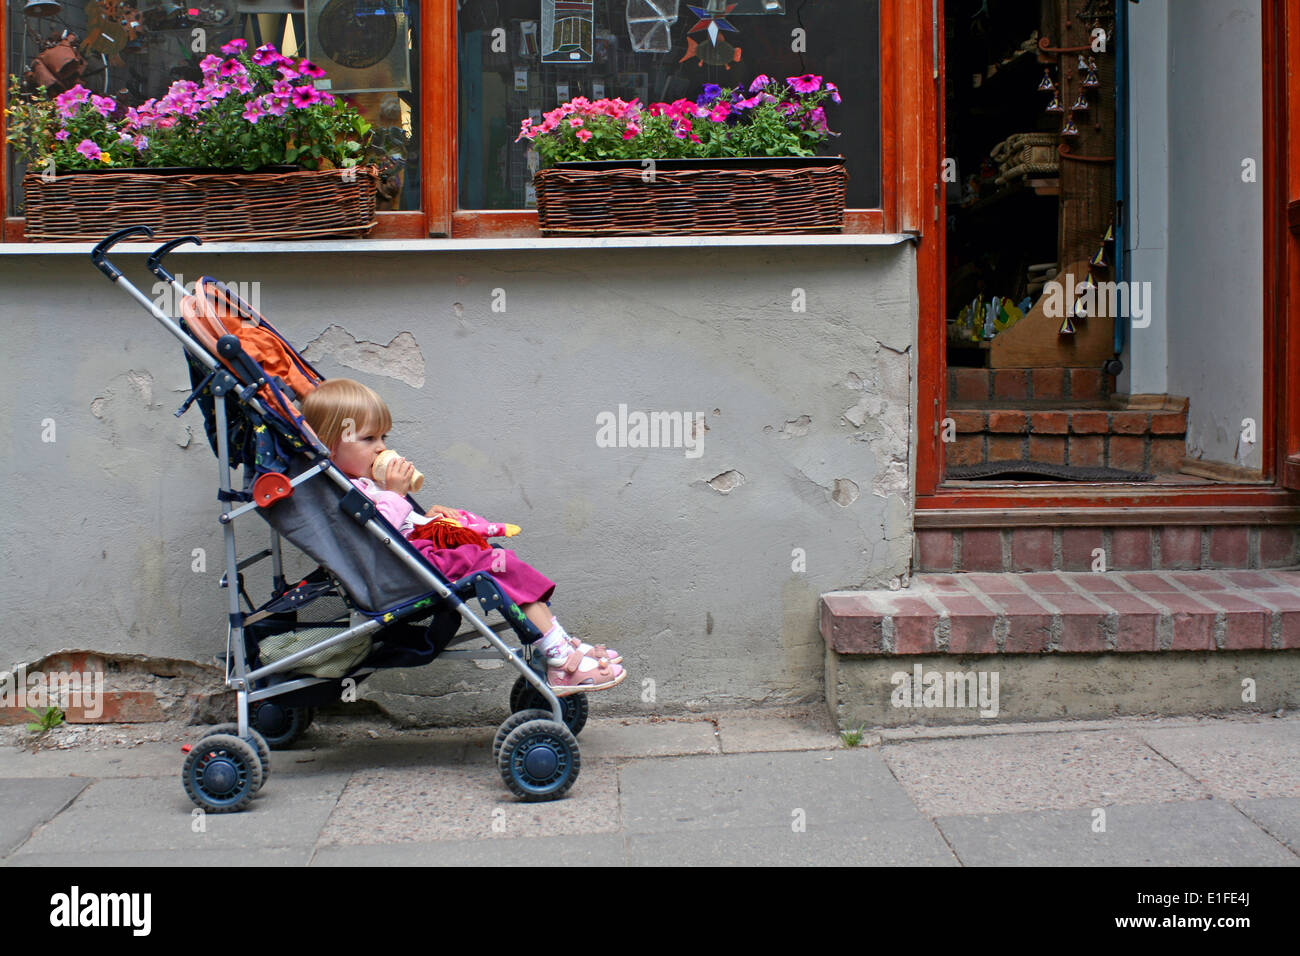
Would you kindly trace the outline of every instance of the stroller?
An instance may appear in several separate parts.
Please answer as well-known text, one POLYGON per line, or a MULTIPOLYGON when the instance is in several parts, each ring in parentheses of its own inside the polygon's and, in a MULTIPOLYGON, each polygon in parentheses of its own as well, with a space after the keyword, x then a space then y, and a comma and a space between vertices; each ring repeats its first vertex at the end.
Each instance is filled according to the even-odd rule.
POLYGON ((186 794, 207 813, 244 810, 268 778, 271 749, 287 746, 309 726, 315 708, 354 698, 357 683, 381 668, 420 666, 436 658, 503 659, 519 674, 509 697, 511 716, 497 729, 492 752, 505 785, 524 801, 556 800, 570 789, 580 773, 578 734, 588 718, 585 694, 557 697, 548 685, 544 659, 530 648, 542 635, 488 572, 448 581, 392 526, 329 458, 329 453, 292 403, 324 380, 277 331, 223 283, 200 277, 192 294, 163 266, 163 258, 179 244, 202 242, 193 235, 162 244, 148 259, 148 269, 180 297, 179 317, 170 316, 131 284, 107 257, 112 246, 133 234, 154 235, 147 226, 118 230, 93 247, 91 260, 111 281, 123 288, 183 343, 193 390, 175 415, 198 403, 209 442, 218 460, 226 570, 219 585, 229 591, 225 683, 236 692, 237 722, 213 726, 187 753, 181 774, 186 794), (271 526, 270 547, 239 560, 233 523, 254 512, 271 526), (246 592, 243 570, 269 557, 272 563, 271 597, 257 607, 246 592), (280 538, 288 540, 319 566, 295 585, 285 581, 280 538), (524 648, 512 651, 499 635, 512 629, 524 648), (242 466, 243 489, 232 487, 232 471, 242 466), (504 619, 490 626, 485 619, 494 611, 504 619))

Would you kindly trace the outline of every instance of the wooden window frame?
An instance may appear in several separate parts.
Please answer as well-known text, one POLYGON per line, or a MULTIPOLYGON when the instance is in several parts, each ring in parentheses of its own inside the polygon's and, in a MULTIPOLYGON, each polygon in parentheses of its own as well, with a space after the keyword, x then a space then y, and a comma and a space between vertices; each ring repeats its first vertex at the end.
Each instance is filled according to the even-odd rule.
MULTIPOLYGON (((535 210, 470 211, 457 209, 457 23, 453 0, 419 0, 422 44, 419 53, 422 178, 420 211, 378 212, 376 226, 367 239, 540 237, 535 210)), ((882 208, 846 210, 845 233, 870 234, 919 230, 921 167, 922 150, 928 148, 919 109, 924 77, 903 65, 931 60, 931 9, 915 0, 880 0, 881 71, 880 82, 882 208)), ((4 242, 23 242, 24 219, 6 216, 3 226, 4 242)), ((0 136, 0 195, 7 204, 8 191, 6 146, 0 136)), ((8 0, 0 0, 0 36, 7 36, 8 0)), ((0 76, 8 76, 7 44, 0 44, 0 76)))
MULTIPOLYGON (((918 266, 919 323, 916 495, 917 525, 932 527, 962 523, 976 513, 1012 509, 1142 509, 1197 508, 1209 511, 1226 508, 1296 508, 1300 498, 1292 488, 1300 488, 1300 383, 1294 371, 1300 368, 1300 140, 1300 77, 1294 67, 1300 63, 1300 13, 1285 0, 1262 0, 1264 151, 1260 180, 1264 185, 1263 389, 1262 460, 1268 485, 1248 484, 1136 488, 1099 484, 969 489, 941 488, 944 451, 937 426, 947 413, 944 274, 946 231, 942 222, 920 243, 918 266)), ((929 89, 924 115, 935 119, 932 139, 943 149, 945 133, 941 84, 929 89)), ((926 49, 926 64, 938 72, 944 60, 942 31, 938 32, 937 63, 926 49)), ((939 194, 939 163, 924 169, 939 194)))

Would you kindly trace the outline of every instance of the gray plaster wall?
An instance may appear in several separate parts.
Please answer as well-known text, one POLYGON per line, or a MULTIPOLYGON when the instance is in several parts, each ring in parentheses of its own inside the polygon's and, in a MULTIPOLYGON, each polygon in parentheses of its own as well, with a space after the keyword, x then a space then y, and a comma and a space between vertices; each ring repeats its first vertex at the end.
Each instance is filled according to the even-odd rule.
MULTIPOLYGON (((385 395, 396 419, 388 442, 428 475, 421 503, 460 506, 525 529, 510 545, 559 584, 551 608, 570 632, 621 650, 632 673, 626 685, 593 701, 599 710, 633 713, 815 699, 822 695, 824 645, 817 631, 817 596, 833 588, 882 587, 907 574, 912 546, 912 423, 916 314, 914 254, 903 246, 518 251, 514 252, 175 256, 173 267, 192 276, 200 269, 228 281, 258 282, 261 310, 330 377, 356 377, 385 395), (630 411, 702 415, 702 449, 597 447, 597 415, 630 411)), ((189 384, 178 346, 156 321, 96 273, 84 256, 0 256, 0 314, 8 339, 0 361, 0 412, 6 485, 16 492, 4 508, 2 665, 67 648, 207 661, 224 648, 223 556, 215 495, 217 468, 196 409, 174 418, 189 384)), ((508 675, 463 664, 436 664, 419 670, 386 673, 361 686, 393 712, 443 721, 499 716, 508 675)), ((267 545, 268 526, 254 516, 238 525, 241 557, 267 545)), ((271 579, 269 561, 246 572, 255 601, 264 599, 271 579)), ((143 257, 124 255, 123 269, 143 283, 143 257)), ((301 555, 290 554, 290 574, 311 570, 301 555)))

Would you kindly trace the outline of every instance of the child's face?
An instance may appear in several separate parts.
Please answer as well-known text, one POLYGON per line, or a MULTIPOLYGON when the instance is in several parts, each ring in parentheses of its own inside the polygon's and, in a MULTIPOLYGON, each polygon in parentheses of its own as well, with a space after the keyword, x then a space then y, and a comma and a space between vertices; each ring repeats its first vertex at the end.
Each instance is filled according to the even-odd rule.
POLYGON ((384 439, 388 436, 378 433, 378 427, 371 423, 366 423, 365 427, 356 429, 354 434, 349 436, 347 431, 330 453, 335 464, 350 478, 364 477, 371 478, 374 460, 385 448, 384 439))

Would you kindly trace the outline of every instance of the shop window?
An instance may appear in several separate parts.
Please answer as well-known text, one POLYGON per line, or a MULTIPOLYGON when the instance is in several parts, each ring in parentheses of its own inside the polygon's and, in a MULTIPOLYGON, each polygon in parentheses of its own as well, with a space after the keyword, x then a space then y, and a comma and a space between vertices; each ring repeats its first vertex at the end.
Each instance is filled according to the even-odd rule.
POLYGON ((842 135, 828 143, 825 153, 846 155, 850 177, 847 204, 851 209, 881 207, 880 6, 878 0, 845 3, 810 3, 805 0, 700 0, 699 4, 676 0, 463 0, 457 17, 458 113, 458 207, 464 210, 510 210, 536 207, 531 181, 538 160, 526 141, 515 143, 523 118, 540 122, 542 115, 574 97, 638 99, 644 104, 698 96, 705 83, 746 87, 759 73, 781 78, 809 73, 822 75, 842 91, 843 103, 828 110, 830 127, 842 135))
MULTIPOLYGON (((419 152, 420 110, 418 80, 420 0, 139 0, 138 6, 124 0, 7 0, 5 21, 6 73, 20 75, 31 90, 42 84, 55 93, 79 83, 97 95, 113 97, 123 109, 163 95, 172 82, 183 79, 201 82, 200 61, 233 38, 244 38, 252 48, 270 42, 288 56, 311 58, 327 75, 316 84, 352 104, 374 127, 369 161, 381 166, 379 209, 387 211, 420 209, 421 166, 419 152)), ((7 213, 19 216, 24 163, 9 150, 7 213)))

